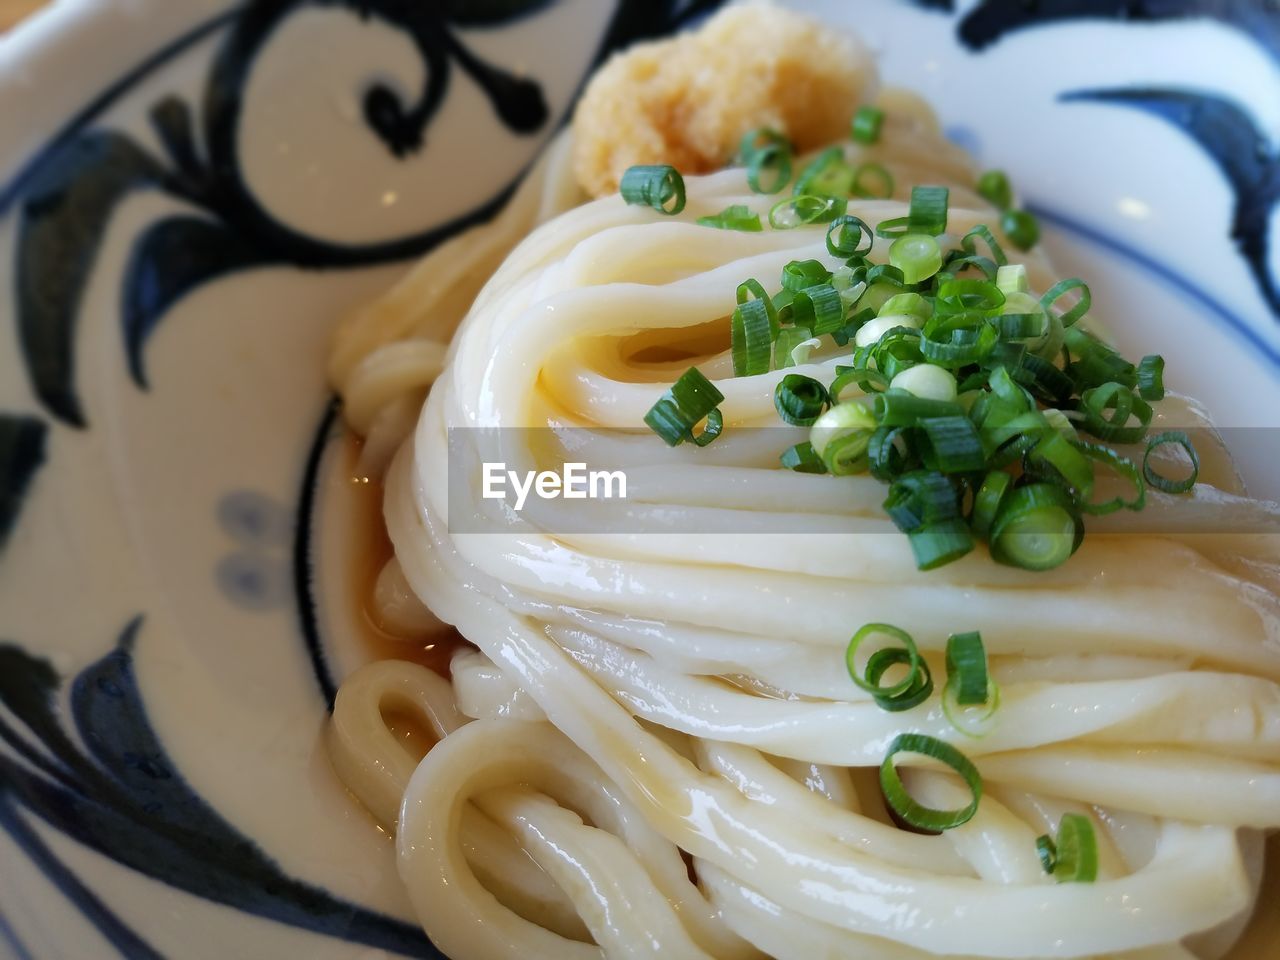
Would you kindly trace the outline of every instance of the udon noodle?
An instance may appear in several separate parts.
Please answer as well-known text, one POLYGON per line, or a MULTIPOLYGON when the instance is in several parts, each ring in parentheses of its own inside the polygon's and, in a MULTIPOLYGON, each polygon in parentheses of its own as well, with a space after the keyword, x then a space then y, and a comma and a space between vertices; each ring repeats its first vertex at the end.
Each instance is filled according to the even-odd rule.
MULTIPOLYGON (((981 551, 926 575, 880 509, 884 488, 870 476, 814 477, 778 468, 777 443, 740 428, 777 422, 771 397, 782 371, 735 379, 726 347, 733 288, 744 276, 775 275, 789 260, 818 259, 834 269, 821 226, 740 234, 695 224, 735 203, 766 215, 774 199, 750 192, 740 168, 687 179, 688 207, 669 218, 610 196, 583 204, 568 166, 571 132, 554 144, 499 219, 441 248, 341 330, 330 369, 370 470, 386 473, 385 522, 395 549, 379 595, 413 598, 465 638, 448 679, 407 661, 372 662, 344 681, 333 714, 329 751, 341 779, 397 840, 399 871, 425 931, 451 958, 735 958, 1116 957, 1147 960, 1221 956, 1249 917, 1261 869, 1263 831, 1280 826, 1280 655, 1273 539, 1205 534, 1091 535, 1067 565, 1039 574, 996 565, 981 551), (473 458, 532 465, 541 457, 514 427, 590 428, 605 437, 632 484, 627 504, 546 502, 516 518, 493 500, 451 505, 506 524, 502 534, 450 530, 449 427, 494 428, 473 458), (936 697, 906 713, 885 713, 845 673, 842 654, 852 631, 865 621, 895 622, 912 633, 937 674, 949 631, 981 630, 1003 700, 987 736, 965 738, 947 721, 936 697), (887 814, 876 773, 890 740, 905 728, 955 743, 978 765, 985 788, 976 817, 935 836, 901 830, 887 814), (667 447, 636 425, 680 371, 694 362, 724 393, 725 436, 711 448, 667 447), (1035 844, 1069 812, 1089 817, 1100 842, 1097 882, 1059 885, 1043 872, 1035 844), (388 729, 388 712, 410 713, 439 741, 421 758, 388 729), (653 533, 620 532, 620 514, 653 533)), ((952 235, 991 220, 992 212, 971 190, 975 170, 915 100, 891 93, 881 142, 862 151, 891 170, 900 188, 891 200, 852 200, 849 211, 871 223, 904 215, 911 183, 948 184, 952 235)), ((1208 459, 1189 504, 1154 495, 1153 511, 1249 510, 1227 462, 1208 459)), ((958 777, 922 762, 902 769, 918 801, 946 808, 965 798, 958 777)), ((839 354, 832 346, 790 370, 830 381, 839 354)), ((1043 255, 1026 256, 1032 290, 1044 291, 1057 279, 1043 255)), ((1160 416, 1200 423, 1194 403, 1166 400, 1160 416)))

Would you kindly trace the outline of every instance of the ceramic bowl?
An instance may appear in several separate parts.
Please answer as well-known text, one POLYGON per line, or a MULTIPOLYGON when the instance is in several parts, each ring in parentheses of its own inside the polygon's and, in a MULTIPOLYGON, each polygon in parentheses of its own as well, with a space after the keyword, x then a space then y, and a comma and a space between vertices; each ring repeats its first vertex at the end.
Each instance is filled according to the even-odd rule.
MULTIPOLYGON (((371 549, 377 506, 352 488, 323 364, 333 321, 389 284, 415 256, 494 211, 568 112, 584 78, 605 53, 642 35, 668 32, 717 5, 709 0, 492 0, 412 4, 379 0, 62 0, 0 42, 0 737, 0 954, 16 958, 435 957, 396 881, 391 844, 335 782, 320 743, 327 707, 342 676, 372 654, 349 559, 371 549)), ((859 29, 880 54, 887 81, 918 90, 984 165, 1006 167, 1038 216, 1063 275, 1084 275, 1122 344, 1158 344, 1174 386, 1201 397, 1224 426, 1274 427, 1280 392, 1280 213, 1280 15, 1267 3, 1177 0, 1133 14, 1125 0, 1058 3, 810 0, 795 4, 859 29)), ((1257 491, 1280 494, 1280 481, 1263 455, 1243 450, 1242 469, 1257 491)))

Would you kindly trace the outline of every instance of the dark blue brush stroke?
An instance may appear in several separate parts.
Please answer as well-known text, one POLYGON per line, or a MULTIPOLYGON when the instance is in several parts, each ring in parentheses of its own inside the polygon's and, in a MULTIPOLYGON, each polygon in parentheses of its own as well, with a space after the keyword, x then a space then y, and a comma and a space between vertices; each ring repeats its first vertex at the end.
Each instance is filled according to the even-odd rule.
MULTIPOLYGON (((67 734, 54 701, 59 679, 50 665, 11 644, 0 645, 0 701, 22 726, 0 723, 0 736, 17 758, 0 753, 0 800, 19 803, 76 841, 147 876, 203 898, 302 929, 416 957, 441 958, 418 927, 357 906, 283 873, 274 861, 194 792, 165 750, 151 724, 133 672, 133 646, 143 621, 138 617, 125 628, 114 650, 76 676, 70 691, 71 718, 83 748, 67 734)), ((11 818, 2 822, 42 870, 65 891, 73 876, 59 878, 58 868, 23 837, 11 818)), ((111 920, 100 912, 91 918, 114 943, 116 937, 102 926, 111 920)), ((156 956, 140 947, 120 948, 126 956, 156 956)), ((82 910, 86 903, 77 889, 67 893, 82 910)))
MULTIPOLYGON (((88 419, 76 391, 73 343, 78 312, 106 229, 120 202, 133 191, 159 191, 193 205, 224 228, 193 226, 196 216, 143 235, 126 282, 124 336, 131 374, 140 387, 145 385, 142 354, 147 338, 172 306, 203 283, 252 266, 287 263, 306 268, 350 267, 418 256, 464 228, 491 218, 509 197, 520 178, 502 186, 465 216, 416 234, 363 245, 339 244, 305 235, 273 218, 246 184, 240 165, 238 138, 242 96, 257 55, 292 11, 306 6, 345 7, 408 32, 426 66, 424 86, 414 102, 404 103, 398 93, 378 81, 365 90, 365 120, 396 157, 421 149, 425 130, 444 99, 454 65, 465 73, 485 92, 496 115, 514 132, 530 134, 546 129, 550 117, 540 86, 475 56, 456 28, 487 28, 545 10, 554 0, 486 0, 440 6, 413 0, 256 0, 229 16, 204 24, 146 63, 150 70, 223 25, 231 26, 214 59, 202 103, 206 159, 196 147, 196 120, 187 104, 169 95, 154 105, 150 115, 166 156, 155 158, 124 135, 89 127, 99 114, 148 71, 136 71, 85 110, 0 195, 0 213, 19 203, 16 310, 24 360, 36 395, 52 415, 70 426, 85 427, 88 419), (187 257, 172 243, 179 233, 196 245, 187 257)), ((600 56, 623 44, 668 30, 720 4, 718 0, 648 2, 622 0, 599 49, 600 56)))
POLYGON ((1269 261, 1270 218, 1280 203, 1280 157, 1243 107, 1223 97, 1194 90, 1143 88, 1074 91, 1060 96, 1064 102, 1093 102, 1119 105, 1141 110, 1168 122, 1184 133, 1214 160, 1231 186, 1235 199, 1231 236, 1245 260, 1273 314, 1280 320, 1280 283, 1271 272, 1269 261))
POLYGON ((17 934, 12 925, 4 915, 0 913, 0 940, 7 944, 17 960, 36 960, 30 952, 17 934))
POLYGON ((152 224, 135 241, 124 276, 122 295, 122 313, 125 347, 131 374, 138 387, 147 388, 142 350, 147 340, 171 307, 200 285, 246 268, 269 263, 270 258, 244 241, 220 222, 196 216, 173 216, 152 224))
POLYGON ((0 413, 0 553, 2 553, 15 526, 35 475, 44 463, 47 428, 44 422, 34 417, 0 413))
POLYGON ((1027 206, 1038 218, 1126 259, 1157 277, 1170 288, 1187 295, 1190 300, 1200 305, 1251 348, 1253 355, 1266 361, 1273 371, 1280 368, 1280 351, 1260 335, 1249 322, 1181 273, 1106 232, 1091 226, 1063 212, 1032 203, 1027 206))
MULTIPOLYGON (((163 956, 131 928, 66 866, 25 821, 0 789, 0 826, 31 861, 60 892, 79 910, 122 956, 135 960, 164 960, 163 956)), ((0 759, 0 788, 3 784, 4 765, 0 759)))
POLYGON ((162 183, 166 176, 159 162, 123 135, 102 131, 82 135, 48 158, 48 162, 30 182, 19 207, 15 294, 19 338, 34 391, 50 412, 68 424, 85 427, 86 418, 74 387, 74 332, 83 294, 97 256, 98 247, 118 203, 130 192, 162 183))
POLYGON ((983 0, 963 18, 958 29, 960 38, 972 49, 982 49, 1015 31, 1056 22, 1084 19, 1142 22, 1160 22, 1199 19, 1213 20, 1234 27, 1263 46, 1276 58, 1280 60, 1280 8, 1270 0, 983 0))
POLYGON ((337 420, 339 404, 335 398, 329 403, 313 436, 301 482, 295 524, 295 538, 293 548, 293 575, 300 629, 313 674, 328 710, 332 711, 338 688, 327 660, 318 622, 313 579, 312 546, 315 499, 324 452, 337 420))

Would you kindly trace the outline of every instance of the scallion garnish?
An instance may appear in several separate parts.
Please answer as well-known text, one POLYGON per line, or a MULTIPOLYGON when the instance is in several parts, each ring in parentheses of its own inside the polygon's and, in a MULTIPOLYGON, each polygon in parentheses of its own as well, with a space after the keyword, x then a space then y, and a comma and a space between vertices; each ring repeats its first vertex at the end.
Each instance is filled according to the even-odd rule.
POLYGON ((810 377, 798 374, 788 374, 779 381, 775 389, 774 398, 775 407, 781 419, 788 424, 800 426, 811 426, 830 404, 830 398, 826 387, 818 381, 810 377))
POLYGON ((860 165, 854 170, 849 190, 854 196, 873 199, 889 199, 893 195, 895 184, 894 178, 885 167, 877 163, 868 162, 860 165))
POLYGON ((645 423, 669 445, 674 447, 688 439, 700 446, 705 446, 718 438, 723 426, 723 418, 718 406, 725 398, 717 387, 695 368, 690 368, 677 381, 653 406, 644 418, 645 423), (695 435, 693 429, 705 418, 706 424, 702 432, 695 435))
POLYGON ((746 205, 731 205, 716 215, 699 217, 697 221, 699 225, 720 229, 747 232, 760 232, 763 228, 758 214, 752 211, 746 205))
POLYGON ((800 261, 791 261, 783 267, 781 278, 781 284, 784 290, 795 292, 817 284, 827 283, 831 279, 832 275, 820 261, 811 259, 800 261))
POLYGON ((748 183, 753 192, 765 194, 774 194, 780 191, 791 178, 791 161, 790 154, 775 146, 771 146, 757 151, 752 157, 747 168, 748 183))
POLYGON ((1096 503, 1086 499, 1081 500, 1080 507, 1083 512, 1094 515, 1106 515, 1122 508, 1137 511, 1143 509, 1145 502, 1145 483, 1135 464, 1108 446, 1073 440, 1073 446, 1083 455, 1097 462, 1103 463, 1134 487, 1134 498, 1128 501, 1121 496, 1115 497, 1108 501, 1096 503))
POLYGON ((1182 431, 1165 431, 1149 438, 1143 460, 1143 476, 1147 484, 1165 493, 1177 494, 1186 493, 1194 487, 1197 480, 1200 464, 1197 452, 1186 433, 1182 431), (1150 463, 1153 452, 1159 447, 1168 444, 1178 444, 1189 457, 1191 468, 1189 475, 1180 480, 1173 480, 1158 473, 1150 463))
POLYGON ((990 685, 986 652, 980 633, 974 631, 954 634, 949 637, 946 648, 947 683, 955 687, 957 704, 965 705, 982 705, 988 702, 990 694, 990 685))
MULTIPOLYGON (((1083 327, 1092 302, 1088 286, 1078 278, 1060 281, 1038 298, 1032 295, 1025 265, 1011 263, 989 225, 977 224, 957 242, 947 234, 948 194, 946 187, 916 186, 906 216, 871 225, 846 212, 850 195, 875 192, 860 177, 876 175, 892 190, 888 172, 872 165, 854 169, 842 147, 821 152, 797 177, 792 196, 774 203, 767 219, 775 230, 826 224, 825 252, 843 264, 814 259, 786 263, 776 293, 752 279, 740 285, 729 325, 734 375, 753 376, 808 363, 828 335, 838 347, 853 346, 852 359, 837 366, 830 387, 795 373, 780 379, 774 403, 784 422, 810 427, 810 438, 781 454, 781 466, 800 472, 842 475, 867 471, 890 487, 883 508, 907 537, 920 570, 955 561, 985 540, 993 560, 1031 570, 1049 570, 1073 555, 1085 533, 1081 516, 1144 508, 1147 485, 1168 493, 1185 493, 1194 486, 1200 467, 1189 438, 1177 431, 1150 437, 1141 467, 1109 445, 1147 441, 1155 401, 1164 397, 1163 358, 1150 354, 1136 366, 1083 327), (1179 444, 1191 459, 1191 475, 1175 480, 1155 471, 1154 451, 1166 444, 1179 444), (1098 471, 1109 470, 1134 491, 1094 501, 1098 471), (872 261, 876 236, 891 238, 887 262, 872 261), (856 388, 874 399, 870 404, 846 397, 856 388)), ((670 444, 712 442, 722 429, 721 393, 694 368, 653 407, 645 421, 670 444)), ((756 188, 777 189, 790 172, 791 145, 778 133, 761 129, 743 138, 741 155, 756 188)), ((636 167, 624 177, 627 200, 674 214, 683 204, 683 182, 670 167, 636 167)), ((987 171, 978 191, 1003 210, 1002 229, 1021 248, 1034 242, 1035 218, 1010 206, 1013 194, 1003 173, 987 171)), ((698 222, 723 229, 760 230, 760 216, 741 203, 698 222)), ((964 705, 943 693, 943 710, 965 734, 964 705)), ((894 665, 888 655, 875 662, 881 672, 894 665)))
POLYGON ((1000 223, 1001 228, 1012 244, 1021 250, 1026 251, 1035 246, 1039 239, 1039 226, 1037 218, 1029 212, 1024 210, 1007 210, 1002 214, 1000 223))
POLYGON ((665 215, 677 215, 684 209, 686 198, 684 180, 680 173, 671 165, 637 165, 630 168, 624 173, 620 183, 620 193, 627 204, 648 206, 665 215))
POLYGON ((891 239, 910 233, 920 233, 936 236, 945 232, 948 216, 949 189, 941 186, 918 186, 913 188, 907 217, 882 221, 876 228, 876 234, 881 237, 891 239))
POLYGON ((836 404, 821 415, 811 428, 810 439, 814 452, 821 458, 830 473, 839 476, 858 472, 867 465, 867 449, 872 435, 877 425, 875 417, 869 409, 861 403, 855 401, 836 404))
POLYGON ((1139 394, 1144 400, 1153 401, 1158 401, 1164 398, 1165 392, 1163 381, 1164 359, 1159 355, 1146 355, 1139 364, 1137 372, 1139 394))
POLYGON ((1069 328, 1086 315, 1091 306, 1091 296, 1089 288, 1083 281, 1077 278, 1070 278, 1058 282, 1041 297, 1040 304, 1046 312, 1050 311, 1061 297, 1072 290, 1079 290, 1079 298, 1074 305, 1059 316, 1059 320, 1064 328, 1069 328))
POLYGON ((874 243, 874 231, 866 222, 856 216, 842 215, 832 221, 827 231, 826 244, 829 253, 833 256, 848 259, 865 256, 870 253, 874 243))
POLYGON ((851 124, 851 134, 854 141, 866 145, 874 144, 878 140, 884 117, 884 111, 874 106, 867 105, 859 108, 851 124))
POLYGON ((978 770, 962 752, 945 742, 924 734, 904 733, 895 737, 880 768, 880 784, 887 804, 902 821, 917 829, 935 832, 940 832, 960 826, 969 821, 977 812, 982 794, 982 781, 978 770), (960 775, 969 789, 972 800, 964 807, 952 810, 939 810, 921 805, 911 797, 900 777, 895 760, 898 754, 912 753, 940 761, 960 775))
POLYGON ((793 229, 813 223, 827 223, 845 214, 847 202, 844 198, 809 194, 804 194, 780 201, 771 208, 768 218, 770 225, 775 229, 793 229))
POLYGON ((780 455, 780 461, 783 467, 800 473, 824 474, 828 472, 826 467, 822 460, 815 452, 810 442, 806 441, 793 445, 780 455))
POLYGON ((1120 443, 1137 443, 1143 438, 1153 416, 1153 408, 1121 383, 1111 382, 1084 391, 1080 396, 1080 405, 1084 415, 1083 428, 1102 440, 1120 443))
POLYGON ((931 236, 924 234, 907 234, 894 241, 889 250, 889 262, 902 272, 904 284, 917 284, 936 274, 942 267, 942 253, 937 241, 931 236))
POLYGON ((988 170, 981 175, 976 185, 976 192, 999 210, 1004 210, 1012 205, 1012 189, 1006 174, 1000 170, 988 170))
POLYGON ((1060 883, 1090 883, 1096 880, 1098 872, 1098 852, 1096 835, 1092 821, 1084 815, 1069 813, 1063 815, 1059 823, 1056 842, 1047 835, 1040 836, 1035 843, 1044 871, 1051 875, 1060 883))
POLYGON ((1007 491, 991 529, 990 546, 992 557, 1000 562, 1034 571, 1048 570, 1060 565, 1075 552, 1083 535, 1083 528, 1071 497, 1059 486, 1049 483, 1033 483, 1007 491))
POLYGON ((890 624, 867 623, 851 637, 846 649, 845 660, 850 677, 859 688, 870 693, 879 707, 890 712, 900 712, 918 705, 928 699, 933 689, 933 681, 927 664, 920 655, 913 639, 908 633, 890 624), (885 645, 873 651, 867 658, 861 672, 857 665, 857 653, 872 638, 901 643, 901 646, 885 645), (906 676, 896 683, 888 686, 882 686, 881 681, 888 670, 895 665, 905 665, 909 668, 906 676))
POLYGON ((967 632, 952 635, 948 640, 946 651, 947 680, 941 699, 944 714, 955 729, 966 736, 979 738, 989 733, 1000 702, 999 688, 990 677, 986 652, 979 632, 967 632))

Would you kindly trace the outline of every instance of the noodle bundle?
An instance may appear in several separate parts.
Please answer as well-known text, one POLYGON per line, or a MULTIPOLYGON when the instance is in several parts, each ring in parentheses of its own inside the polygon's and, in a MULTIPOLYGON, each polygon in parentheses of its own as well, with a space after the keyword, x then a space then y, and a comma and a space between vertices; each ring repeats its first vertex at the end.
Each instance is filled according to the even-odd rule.
MULTIPOLYGON (((776 453, 805 433, 776 425, 774 386, 789 372, 831 381, 843 353, 829 344, 788 369, 735 378, 727 344, 735 285, 809 258, 836 269, 822 225, 755 232, 715 231, 696 222, 738 204, 766 217, 776 199, 749 191, 741 168, 686 179, 687 207, 669 218, 611 195, 579 206, 562 138, 499 220, 441 249, 340 333, 331 370, 371 470, 386 469, 385 522, 396 552, 387 573, 470 643, 454 655, 451 680, 406 661, 373 662, 342 684, 330 729, 330 753, 342 780, 396 838, 400 873, 428 936, 456 960, 620 958, 1105 958, 1160 960, 1220 957, 1248 919, 1260 878, 1263 832, 1280 826, 1280 670, 1274 537, 1131 532, 1103 517, 1068 564, 1038 574, 993 564, 984 550, 925 574, 880 507, 885 488, 869 475, 827 478, 780 469, 776 453), (910 632, 934 674, 943 675, 947 634, 980 630, 1002 700, 983 737, 958 732, 936 696, 906 712, 887 712, 848 678, 843 657, 850 635, 865 622, 891 622, 910 632), (958 746, 982 774, 979 811, 964 825, 933 836, 901 829, 887 812, 877 773, 896 734, 923 733, 958 746), (482 460, 533 470, 547 463, 546 439, 589 429, 629 479, 627 500, 538 501, 519 514, 479 495, 482 460), (667 447, 640 426, 648 410, 687 366, 696 365, 723 393, 724 436, 711 447, 667 447), (1098 836, 1097 882, 1058 883, 1042 869, 1035 842, 1069 814, 1086 816, 1098 836), (437 743, 421 758, 387 729, 388 711, 411 714, 437 743), (504 533, 463 530, 453 519, 482 517, 504 533)), ((872 224, 906 215, 909 184, 949 185, 951 235, 992 220, 968 160, 909 99, 881 95, 891 105, 880 142, 862 151, 892 171, 899 188, 889 200, 851 200, 848 211, 872 224)), ((1207 456, 1193 498, 1152 497, 1155 511, 1269 510, 1244 498, 1228 461, 1207 456)), ((913 798, 935 808, 964 805, 967 789, 946 767, 904 759, 899 768, 913 798)), ((1203 426, 1194 403, 1171 396, 1156 415, 1203 426)), ((1033 291, 1059 279, 1036 250, 1024 258, 1033 291)))

